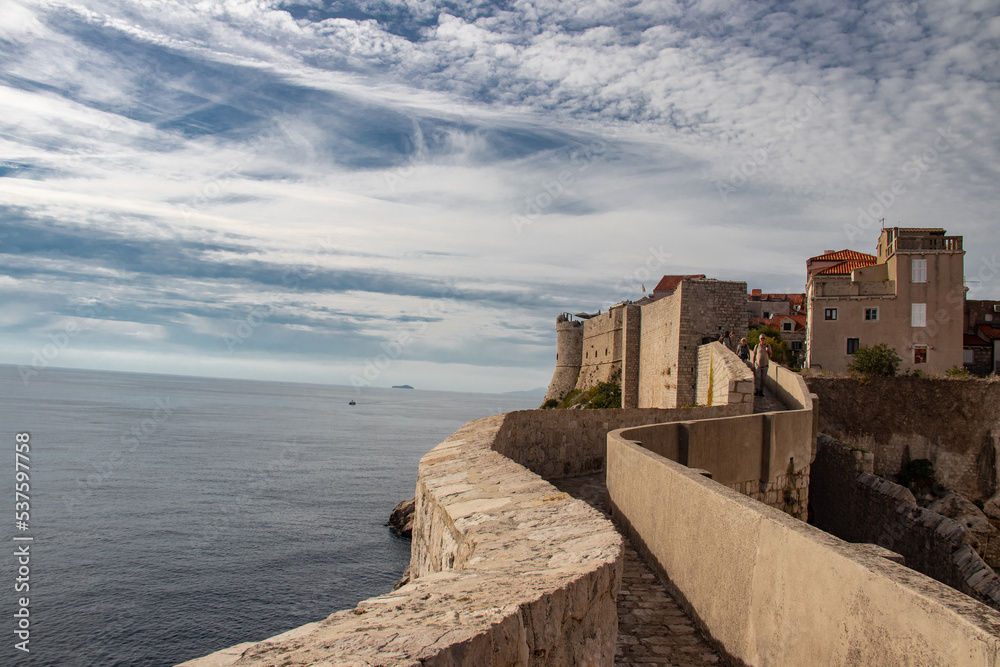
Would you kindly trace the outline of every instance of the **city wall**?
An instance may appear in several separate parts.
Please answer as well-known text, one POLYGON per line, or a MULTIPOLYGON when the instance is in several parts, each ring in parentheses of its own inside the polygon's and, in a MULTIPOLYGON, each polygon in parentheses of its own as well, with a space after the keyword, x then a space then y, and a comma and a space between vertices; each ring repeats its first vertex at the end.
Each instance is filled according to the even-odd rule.
POLYGON ((672 419, 695 419, 735 413, 736 406, 679 410, 520 411, 470 422, 424 456, 419 469, 411 560, 411 582, 395 591, 363 601, 354 608, 260 642, 248 642, 184 663, 185 667, 345 664, 390 666, 439 665, 613 665, 617 631, 616 599, 622 571, 622 540, 612 524, 587 505, 555 489, 538 474, 554 479, 603 470, 608 429, 672 419))
POLYGON ((1000 580, 970 545, 968 529, 956 521, 919 506, 908 489, 871 474, 873 459, 871 454, 848 448, 826 435, 818 437, 818 449, 810 480, 810 505, 814 512, 813 525, 849 542, 877 544, 903 556, 907 566, 996 608, 1000 608, 1000 580))
POLYGON ((676 596, 731 661, 745 665, 881 664, 1000 665, 1000 613, 932 579, 860 549, 780 511, 757 502, 614 432, 608 435, 608 489, 615 520, 626 529, 637 546, 666 579, 676 596))
POLYGON ((754 378, 750 367, 718 341, 698 347, 697 367, 698 371, 696 390, 696 404, 708 406, 734 404, 743 405, 747 414, 753 413, 754 389, 754 378))
POLYGON ((576 387, 582 391, 611 380, 621 368, 622 354, 622 331, 624 307, 616 307, 585 321, 583 335, 583 357, 576 387))
MULTIPOLYGON (((803 520, 807 518, 810 464, 815 454, 815 401, 800 376, 774 363, 769 370, 768 381, 775 394, 783 394, 789 410, 759 414, 742 413, 736 416, 696 420, 682 420, 615 431, 623 439, 641 442, 642 447, 690 468, 700 470, 717 482, 803 520)), ((733 354, 722 348, 725 354, 733 354)))
POLYGON ((923 458, 931 460, 940 483, 974 500, 986 501, 998 491, 998 453, 1000 449, 1000 381, 995 379, 875 378, 863 383, 851 378, 810 377, 806 379, 811 391, 818 395, 822 405, 820 430, 845 443, 865 441, 865 447, 874 453, 874 473, 884 477, 894 477, 908 460, 923 458))
POLYGON ((674 293, 652 302, 618 305, 599 315, 579 322, 564 313, 557 318, 557 353, 556 368, 544 400, 559 400, 573 389, 585 391, 620 374, 623 398, 622 406, 626 408, 672 408, 696 404, 698 400, 695 387, 699 380, 699 346, 718 339, 724 331, 731 331, 737 340, 746 335, 746 283, 688 278, 680 283, 674 293))

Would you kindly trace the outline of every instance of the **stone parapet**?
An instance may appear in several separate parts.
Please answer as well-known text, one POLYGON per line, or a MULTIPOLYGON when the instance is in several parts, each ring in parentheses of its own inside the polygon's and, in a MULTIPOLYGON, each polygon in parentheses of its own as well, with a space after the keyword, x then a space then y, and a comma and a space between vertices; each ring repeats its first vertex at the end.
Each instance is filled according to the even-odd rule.
POLYGON ((699 346, 697 362, 698 373, 696 389, 697 403, 706 406, 733 404, 741 406, 746 415, 752 413, 754 406, 754 383, 753 374, 749 366, 734 353, 718 341, 699 346))
POLYGON ((924 458, 933 462, 936 481, 972 499, 987 502, 1000 488, 1000 379, 907 378, 872 378, 864 382, 844 377, 808 377, 809 389, 819 395, 823 405, 821 430, 846 444, 863 438, 862 446, 874 453, 874 473, 888 478, 897 475, 908 461, 924 458))
MULTIPOLYGON (((613 665, 617 630, 616 600, 622 572, 623 543, 612 524, 591 507, 561 492, 514 461, 492 450, 509 414, 472 421, 428 453, 420 462, 411 563, 412 581, 396 591, 361 602, 355 609, 338 612, 324 620, 257 643, 244 644, 184 663, 185 667, 344 665, 364 666, 471 665, 613 665)), ((508 436, 503 447, 517 454, 518 444, 508 436)), ((535 443, 525 443, 522 458, 530 459, 535 443)), ((565 450, 567 459, 575 458, 572 450, 565 450)))
POLYGON ((814 525, 849 542, 874 543, 902 555, 907 566, 971 596, 994 608, 1000 608, 1000 580, 972 547, 968 528, 960 523, 928 509, 919 507, 910 491, 904 487, 870 473, 871 454, 849 449, 825 434, 819 437, 819 450, 812 471, 811 488, 814 525))
POLYGON ((735 665, 876 665, 899 664, 954 665, 1000 665, 1000 613, 934 580, 854 546, 772 508, 756 502, 613 432, 608 437, 607 486, 614 516, 666 579, 676 596, 735 665))

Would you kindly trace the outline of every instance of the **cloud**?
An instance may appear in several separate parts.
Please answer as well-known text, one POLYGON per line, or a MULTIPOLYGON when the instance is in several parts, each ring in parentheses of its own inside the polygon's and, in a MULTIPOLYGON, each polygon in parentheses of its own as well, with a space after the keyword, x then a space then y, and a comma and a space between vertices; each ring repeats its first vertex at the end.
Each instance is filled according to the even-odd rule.
MULTIPOLYGON (((852 242, 843 229, 897 180, 907 187, 885 212, 888 224, 939 226, 967 237, 967 266, 977 266, 997 244, 995 185, 1000 168, 998 10, 991 2, 948 7, 898 0, 851 3, 560 1, 492 3, 427 0, 266 2, 239 0, 196 5, 164 0, 99 0, 87 4, 4 1, 0 85, 0 301, 11 315, 0 321, 0 361, 22 363, 48 334, 76 321, 82 332, 60 360, 114 366, 115 349, 137 369, 164 370, 182 358, 201 359, 217 373, 240 373, 237 358, 270 377, 287 362, 299 378, 308 359, 343 383, 370 359, 409 336, 393 365, 440 377, 439 389, 454 385, 457 369, 488 368, 513 385, 482 384, 499 390, 534 386, 551 370, 552 318, 561 310, 588 310, 638 294, 650 254, 670 256, 655 267, 662 273, 706 273, 778 291, 801 289, 803 259, 828 246, 870 250, 873 238, 852 242)), ((1000 296, 1000 285, 984 284, 976 292, 1000 296)))

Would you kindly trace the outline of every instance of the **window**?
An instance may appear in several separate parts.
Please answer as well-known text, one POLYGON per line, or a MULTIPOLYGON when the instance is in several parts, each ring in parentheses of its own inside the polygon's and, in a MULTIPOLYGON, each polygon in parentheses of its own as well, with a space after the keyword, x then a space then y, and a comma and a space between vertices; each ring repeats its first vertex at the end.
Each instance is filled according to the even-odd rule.
POLYGON ((927 283, 927 259, 912 259, 911 278, 911 282, 916 283, 927 283))
POLYGON ((801 341, 792 341, 791 345, 791 349, 794 351, 801 351, 803 347, 803 345, 801 341))
POLYGON ((865 321, 878 321, 878 308, 865 308, 865 321))
POLYGON ((784 321, 782 325, 782 329, 785 331, 792 331, 793 329, 793 324, 792 322, 784 321))
POLYGON ((971 365, 975 363, 974 355, 974 351, 970 349, 963 350, 963 363, 966 365, 971 365))
POLYGON ((763 314, 763 318, 766 319, 771 319, 772 315, 773 314, 769 311, 764 311, 763 314))
POLYGON ((847 354, 852 355, 856 353, 860 346, 859 338, 847 338, 847 354))
POLYGON ((990 313, 986 313, 985 316, 985 321, 992 321, 993 319, 993 315, 990 313))
POLYGON ((914 364, 923 364, 927 363, 927 346, 915 346, 914 349, 914 364))
POLYGON ((926 327, 926 303, 913 303, 911 309, 911 327, 926 327))
POLYGON ((825 320, 837 320, 837 308, 829 308, 825 310, 825 320))

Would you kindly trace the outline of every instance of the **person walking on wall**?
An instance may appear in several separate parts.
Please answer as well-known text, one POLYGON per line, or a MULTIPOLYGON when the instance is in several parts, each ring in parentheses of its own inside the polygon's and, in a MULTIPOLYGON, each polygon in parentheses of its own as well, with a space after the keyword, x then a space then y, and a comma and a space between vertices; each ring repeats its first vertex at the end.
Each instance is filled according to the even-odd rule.
POLYGON ((752 356, 752 367, 754 371, 755 387, 755 396, 763 396, 764 378, 766 376, 771 354, 771 350, 765 337, 761 336, 758 344, 754 350, 752 356))
POLYGON ((737 346, 735 352, 739 358, 749 365, 750 365, 750 351, 748 345, 747 340, 744 336, 741 340, 737 346))
POLYGON ((720 337, 720 342, 727 348, 731 351, 733 351, 733 344, 732 339, 731 332, 727 331, 720 337))

